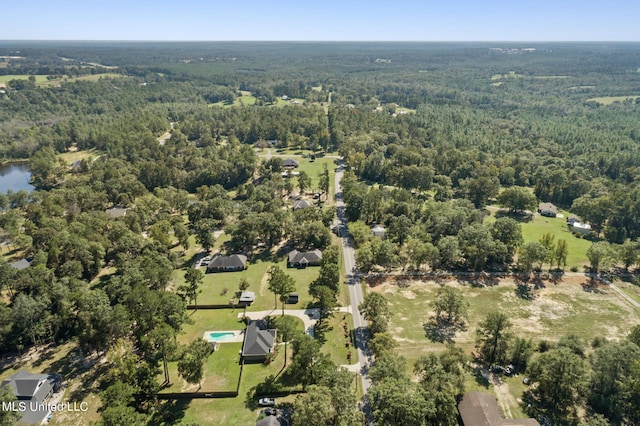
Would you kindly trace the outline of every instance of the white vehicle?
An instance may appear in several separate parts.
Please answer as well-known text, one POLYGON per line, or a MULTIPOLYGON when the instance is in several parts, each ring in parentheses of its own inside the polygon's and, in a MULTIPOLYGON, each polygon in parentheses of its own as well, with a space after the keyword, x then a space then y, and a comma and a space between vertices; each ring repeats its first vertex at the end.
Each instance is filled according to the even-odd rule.
POLYGON ((262 406, 268 406, 270 407, 275 405, 275 399, 273 398, 261 398, 258 402, 259 405, 262 406))

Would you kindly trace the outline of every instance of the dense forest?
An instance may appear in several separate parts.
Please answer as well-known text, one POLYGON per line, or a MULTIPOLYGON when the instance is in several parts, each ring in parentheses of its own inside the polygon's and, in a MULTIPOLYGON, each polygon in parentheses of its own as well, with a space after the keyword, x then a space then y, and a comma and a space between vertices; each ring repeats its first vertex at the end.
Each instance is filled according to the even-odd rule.
MULTIPOLYGON (((359 268, 362 272, 392 270, 531 271, 545 264, 562 268, 567 256, 559 241, 524 242, 519 222, 524 211, 536 211, 538 202, 552 202, 594 226, 593 247, 588 254, 593 273, 615 266, 636 267, 640 232, 640 47, 636 44, 559 44, 285 43, 0 43, 0 142, 0 162, 27 161, 36 191, 0 193, 0 291, 0 346, 4 352, 18 353, 46 343, 76 340, 85 353, 119 354, 121 369, 109 377, 111 386, 121 386, 124 397, 103 413, 105 419, 128 418, 134 425, 159 386, 155 378, 166 360, 197 349, 168 346, 187 321, 188 291, 171 289, 171 272, 184 266, 176 247, 189 250, 191 235, 205 250, 213 246, 215 230, 231 236, 226 248, 258 256, 286 243, 300 249, 328 248, 335 209, 328 205, 314 211, 284 210, 287 198, 295 189, 329 193, 329 175, 284 179, 282 159, 258 159, 255 148, 292 148, 319 156, 331 153, 342 156, 348 168, 342 183, 359 268), (490 203, 511 211, 489 225, 482 223, 490 203), (370 228, 377 223, 386 226, 387 239, 372 238, 370 228), (60 155, 89 152, 70 168, 60 155), (104 212, 114 206, 128 209, 126 215, 114 220, 104 212), (18 270, 10 264, 22 257, 30 259, 31 267, 18 270), (159 143, 166 131, 172 137, 159 143), (145 368, 126 368, 138 362, 145 368)), ((451 396, 461 394, 457 376, 465 357, 452 347, 438 357, 423 358, 415 368, 421 384, 411 383, 394 354, 380 349, 381 364, 374 371, 373 410, 383 425, 395 422, 383 393, 408 394, 426 411, 424 424, 453 424, 456 415, 451 396), (387 380, 384 365, 397 372, 398 381, 387 380), (427 377, 434 364, 443 370, 442 377, 427 377), (443 392, 423 399, 434 382, 443 392)), ((632 407, 638 384, 624 382, 628 393, 611 395, 588 394, 588 408, 617 422, 638 420, 637 406, 626 419, 606 405, 620 402, 632 407)), ((640 357, 636 340, 619 344, 637 368, 640 357)), ((592 363, 611 354, 601 348, 592 363)), ((326 294, 316 289, 314 297, 321 303, 326 294)))

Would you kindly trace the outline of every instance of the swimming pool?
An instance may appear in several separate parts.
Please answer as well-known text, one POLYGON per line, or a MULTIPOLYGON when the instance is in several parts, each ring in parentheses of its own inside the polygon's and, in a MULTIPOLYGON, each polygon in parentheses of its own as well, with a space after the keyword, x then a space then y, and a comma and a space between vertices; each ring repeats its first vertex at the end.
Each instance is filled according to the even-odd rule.
POLYGON ((235 339, 236 335, 236 333, 232 331, 222 331, 220 332, 209 332, 205 333, 206 339, 210 342, 220 342, 231 341, 235 339))

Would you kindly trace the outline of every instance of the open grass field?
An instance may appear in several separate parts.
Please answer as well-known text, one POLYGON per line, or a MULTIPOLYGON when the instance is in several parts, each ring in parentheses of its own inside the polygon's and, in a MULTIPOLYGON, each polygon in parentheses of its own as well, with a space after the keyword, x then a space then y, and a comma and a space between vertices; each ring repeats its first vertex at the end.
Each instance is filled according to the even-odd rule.
POLYGON ((90 150, 70 151, 65 153, 59 154, 59 157, 63 159, 67 164, 71 165, 74 161, 79 160, 86 158, 96 158, 102 154, 94 148, 88 149, 90 150))
MULTIPOLYGON (((624 337, 632 327, 640 323, 640 313, 611 289, 604 285, 592 286, 588 277, 573 275, 562 278, 556 283, 546 280, 536 282, 542 287, 532 292, 536 295, 533 300, 525 300, 517 296, 513 278, 496 279, 496 284, 488 287, 473 287, 467 282, 456 279, 445 279, 442 283, 460 288, 469 302, 469 326, 467 331, 458 334, 454 340, 470 354, 475 343, 475 330, 477 325, 489 312, 498 311, 507 313, 514 325, 514 332, 518 335, 536 340, 557 341, 561 336, 571 333, 578 335, 588 344, 596 335, 615 340, 624 337)), ((434 281, 412 281, 408 288, 401 288, 388 281, 369 290, 383 293, 391 301, 391 331, 399 344, 399 350, 411 363, 421 353, 442 348, 441 344, 431 343, 426 337, 422 326, 429 318, 431 314, 429 306, 440 285, 434 281)))
MULTIPOLYGON (((6 84, 8 82, 12 80, 27 80, 32 76, 27 74, 23 74, 21 75, 0 75, 0 83, 6 84)), ((36 84, 40 84, 46 82, 47 82, 47 75, 35 75, 36 83, 36 84)))
POLYGON ((640 96, 636 95, 631 95, 629 96, 614 96, 598 97, 587 99, 587 102, 596 102, 602 105, 607 106, 612 104, 616 102, 620 102, 620 103, 624 102, 628 100, 635 102, 640 96))
MULTIPOLYGON (((405 288, 398 287, 391 279, 368 290, 383 293, 390 302, 392 315, 390 323, 390 331, 398 344, 397 352, 406 357, 408 371, 412 370, 414 362, 420 355, 444 349, 444 344, 431 342, 426 336, 423 327, 432 314, 429 304, 433 299, 440 285, 454 286, 461 289, 470 305, 468 330, 456 334, 454 341, 470 355, 474 350, 477 324, 484 319, 489 312, 498 311, 506 313, 513 324, 513 332, 518 336, 533 339, 534 344, 543 339, 554 342, 566 334, 574 334, 581 338, 588 349, 594 337, 604 337, 613 340, 623 339, 633 326, 640 324, 640 312, 614 291, 604 285, 595 285, 586 277, 576 274, 563 278, 555 283, 547 280, 536 281, 540 288, 533 290, 535 297, 531 300, 520 299, 516 294, 516 286, 513 278, 496 279, 487 287, 474 287, 465 281, 447 277, 439 282, 433 280, 413 281, 405 288)), ((517 379, 506 379, 507 386, 484 387, 470 374, 467 381, 469 390, 483 389, 505 394, 503 400, 512 401, 509 411, 516 417, 522 412, 516 401, 520 397, 523 390, 517 379)))

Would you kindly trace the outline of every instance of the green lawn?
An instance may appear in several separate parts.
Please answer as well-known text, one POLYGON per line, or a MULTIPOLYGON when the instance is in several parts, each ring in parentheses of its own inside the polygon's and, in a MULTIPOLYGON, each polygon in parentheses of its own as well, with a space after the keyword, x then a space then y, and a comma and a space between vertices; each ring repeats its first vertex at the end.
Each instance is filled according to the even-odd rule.
POLYGON ((522 223, 522 229, 524 242, 539 241, 543 234, 549 232, 554 235, 556 243, 560 239, 565 239, 568 245, 567 268, 577 267, 580 272, 583 270, 583 266, 588 265, 589 263, 586 253, 592 242, 586 239, 575 236, 571 233, 566 223, 566 219, 570 213, 562 210, 558 213, 564 214, 565 218, 552 218, 536 215, 532 221, 522 223))
POLYGON ((587 102, 592 101, 600 104, 604 106, 607 106, 619 101, 621 103, 630 100, 634 103, 640 96, 636 95, 630 95, 628 96, 612 96, 598 97, 587 99, 587 102))
POLYGON ((353 345, 354 343, 352 336, 353 322, 351 314, 336 313, 332 318, 328 319, 330 329, 325 335, 326 341, 322 348, 322 352, 330 355, 332 361, 338 365, 352 364, 358 362, 358 353, 353 345), (349 339, 350 345, 347 349, 346 344, 347 339, 344 335, 344 330, 343 326, 346 322, 349 332, 349 339), (351 360, 347 360, 347 353, 351 351, 351 360))
MULTIPOLYGON (((568 246, 568 252, 566 269, 573 267, 577 268, 579 272, 583 272, 583 267, 589 264, 586 253, 592 242, 582 237, 572 234, 566 223, 566 219, 571 213, 564 210, 558 210, 564 217, 549 218, 535 214, 532 221, 520 221, 524 242, 528 242, 539 241, 544 234, 549 232, 555 237, 554 241, 556 242, 560 239, 566 239, 568 246)), ((500 208, 494 205, 487 208, 492 214, 484 218, 483 224, 489 225, 496 221, 496 213, 500 208)), ((548 268, 547 264, 544 268, 548 268)))
MULTIPOLYGON (((202 285, 199 287, 202 291, 198 296, 197 300, 198 304, 228 304, 231 298, 236 298, 240 281, 244 278, 248 281, 250 285, 247 291, 253 291, 256 295, 256 299, 249 309, 253 311, 273 309, 274 305, 274 294, 268 290, 268 268, 273 265, 277 265, 296 281, 296 291, 299 295, 299 302, 295 305, 287 305, 286 309, 304 309, 313 300, 308 292, 310 283, 318 277, 319 267, 311 267, 303 269, 287 268, 286 263, 286 258, 282 258, 278 263, 260 261, 250 263, 245 271, 235 272, 205 273, 202 285)), ((184 278, 185 269, 174 271, 173 276, 174 287, 177 288, 185 283, 184 278)), ((282 306, 278 300, 278 310, 282 306)), ((204 272, 206 268, 200 268, 204 272)))
MULTIPOLYGON (((243 426, 249 424, 254 424, 259 413, 253 393, 255 386, 264 381, 267 376, 278 376, 284 365, 284 358, 282 350, 270 365, 258 364, 245 364, 238 398, 210 399, 195 399, 183 402, 181 406, 175 407, 172 411, 175 418, 180 420, 179 424, 218 424, 243 426)), ((239 373, 238 354, 242 344, 227 343, 219 345, 220 350, 211 355, 207 363, 205 377, 201 391, 212 390, 235 390, 239 373)), ((184 381, 172 370, 171 377, 174 383, 170 390, 184 386, 184 381)), ((187 388, 187 390, 197 390, 197 385, 187 388)), ((279 403, 283 399, 278 399, 279 403)), ((171 424, 179 423, 175 421, 171 424)))
MULTIPOLYGON (((33 75, 24 74, 22 75, 0 75, 0 83, 5 84, 10 81, 13 80, 27 80, 33 75)), ((47 75, 35 75, 36 83, 37 84, 45 82, 47 82, 47 75)))
MULTIPOLYGON (((236 389, 240 372, 240 361, 239 352, 242 348, 242 343, 222 343, 217 345, 217 350, 209 356, 204 368, 204 376, 201 382, 202 387, 198 391, 198 385, 188 383, 178 374, 177 362, 169 362, 169 376, 171 380, 171 386, 164 388, 161 392, 194 392, 199 391, 206 392, 235 391, 236 389)), ((158 376, 159 383, 164 380, 164 372, 158 376)))

